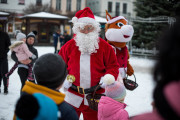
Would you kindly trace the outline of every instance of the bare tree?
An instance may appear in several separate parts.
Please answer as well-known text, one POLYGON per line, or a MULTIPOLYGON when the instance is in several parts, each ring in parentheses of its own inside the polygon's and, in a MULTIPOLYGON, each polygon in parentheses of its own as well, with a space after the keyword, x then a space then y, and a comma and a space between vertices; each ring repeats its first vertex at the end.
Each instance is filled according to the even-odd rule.
POLYGON ((40 12, 44 12, 55 13, 55 11, 50 5, 50 4, 39 5, 33 4, 31 3, 29 6, 24 9, 23 10, 24 13, 27 14, 35 13, 40 12))

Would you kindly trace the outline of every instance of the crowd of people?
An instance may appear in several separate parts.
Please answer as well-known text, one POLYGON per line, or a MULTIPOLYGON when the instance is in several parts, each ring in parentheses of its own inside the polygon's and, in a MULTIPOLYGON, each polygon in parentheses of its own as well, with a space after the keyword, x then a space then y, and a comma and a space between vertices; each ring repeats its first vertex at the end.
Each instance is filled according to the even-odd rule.
POLYGON ((53 34, 54 40, 55 53, 48 53, 43 55, 38 58, 38 54, 37 49, 33 46, 36 38, 34 33, 30 32, 27 36, 19 32, 17 37, 18 43, 11 45, 9 37, 6 33, 0 32, 0 38, 4 38, 0 42, 0 67, 1 79, 3 79, 4 87, 4 93, 8 94, 8 80, 13 71, 18 67, 18 73, 22 84, 20 97, 17 102, 15 107, 14 120, 24 119, 43 120, 59 119, 64 120, 79 120, 81 113, 83 116, 84 120, 129 120, 127 119, 136 120, 172 120, 170 119, 179 120, 180 118, 180 93, 179 95, 180 87, 180 79, 179 75, 180 73, 179 69, 180 65, 180 56, 179 52, 180 48, 180 33, 179 29, 180 25, 180 18, 176 17, 176 22, 159 38, 159 56, 154 71, 154 79, 156 83, 153 95, 153 110, 152 112, 130 117, 125 108, 127 106, 124 102, 126 95, 126 88, 120 79, 119 81, 119 65, 113 48, 106 41, 99 37, 100 28, 99 23, 95 21, 94 15, 89 7, 79 10, 72 19, 74 36, 71 40, 65 31, 65 35, 61 35, 58 29, 54 35, 53 34), (86 98, 87 94, 90 94, 94 92, 97 87, 97 94, 105 93, 105 95, 100 98, 97 111, 91 109, 86 98), (8 73, 7 54, 10 44, 12 52, 11 57, 16 63, 8 73), (59 39, 61 43, 61 48, 57 55, 57 43, 59 39), (65 94, 59 91, 62 87, 65 91, 65 94), (23 55, 20 50, 24 50, 26 55, 23 55), (19 47, 19 51, 16 51, 15 47, 19 47))
POLYGON ((64 31, 64 35, 62 35, 60 30, 58 28, 55 33, 53 35, 54 46, 55 50, 54 53, 58 53, 60 48, 67 42, 71 39, 71 36, 66 32, 68 31, 64 31), (59 45, 58 43, 59 41, 59 45))

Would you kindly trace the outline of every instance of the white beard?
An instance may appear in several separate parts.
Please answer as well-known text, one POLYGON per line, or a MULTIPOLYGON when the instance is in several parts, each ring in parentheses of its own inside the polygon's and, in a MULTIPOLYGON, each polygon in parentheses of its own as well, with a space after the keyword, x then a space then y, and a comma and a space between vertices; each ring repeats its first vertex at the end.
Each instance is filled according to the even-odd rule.
POLYGON ((76 44, 79 48, 79 50, 81 53, 82 54, 87 53, 91 54, 92 53, 96 53, 97 51, 98 48, 99 50, 99 43, 98 45, 99 39, 99 33, 97 32, 91 32, 87 34, 81 33, 82 32, 77 32, 77 33, 74 39, 75 39, 76 43, 76 44))

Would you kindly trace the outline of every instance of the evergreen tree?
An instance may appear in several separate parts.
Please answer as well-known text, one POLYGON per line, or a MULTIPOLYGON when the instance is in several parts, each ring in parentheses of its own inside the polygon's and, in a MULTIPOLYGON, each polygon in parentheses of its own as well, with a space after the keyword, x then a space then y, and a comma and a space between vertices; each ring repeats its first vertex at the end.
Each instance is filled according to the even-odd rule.
MULTIPOLYGON (((138 17, 145 18, 162 16, 175 17, 177 12, 177 8, 178 10, 180 6, 180 2, 177 0, 136 0, 136 2, 134 2, 135 7, 136 6, 135 10, 137 14, 135 15, 138 17)), ((159 37, 160 34, 161 36, 161 32, 164 27, 168 27, 170 25, 166 22, 153 23, 143 22, 134 22, 133 26, 135 31, 134 36, 132 42, 133 46, 139 47, 143 47, 148 49, 152 49, 156 45, 157 37, 159 37)))

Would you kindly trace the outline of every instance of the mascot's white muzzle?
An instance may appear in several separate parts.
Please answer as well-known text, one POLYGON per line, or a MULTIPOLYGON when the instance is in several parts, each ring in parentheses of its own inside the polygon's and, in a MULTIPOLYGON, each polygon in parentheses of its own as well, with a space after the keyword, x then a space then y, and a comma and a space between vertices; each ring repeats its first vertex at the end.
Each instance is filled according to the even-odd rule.
POLYGON ((119 42, 126 42, 130 41, 133 35, 134 31, 133 27, 130 25, 125 25, 120 28, 122 29, 118 29, 112 28, 108 29, 106 33, 105 34, 106 38, 110 41, 119 42))

